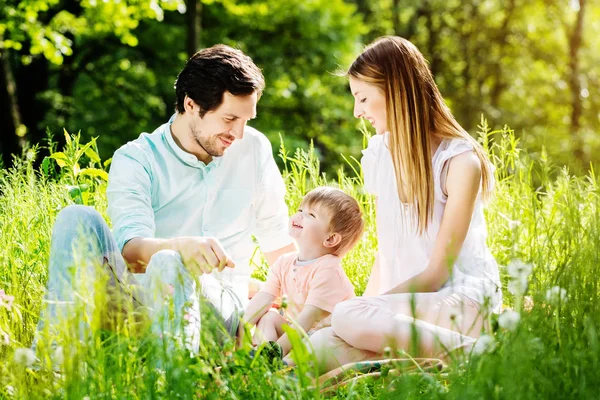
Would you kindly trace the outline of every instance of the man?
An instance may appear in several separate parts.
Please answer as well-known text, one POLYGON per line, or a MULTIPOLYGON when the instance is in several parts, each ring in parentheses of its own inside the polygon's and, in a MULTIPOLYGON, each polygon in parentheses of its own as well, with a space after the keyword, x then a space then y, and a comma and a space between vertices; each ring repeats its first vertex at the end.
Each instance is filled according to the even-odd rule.
MULTIPOLYGON (((243 309, 247 298, 251 272, 249 262, 255 247, 251 235, 256 237, 269 265, 279 256, 295 249, 287 232, 287 208, 284 201, 284 184, 273 158, 271 146, 266 137, 245 124, 256 116, 256 106, 264 87, 264 79, 258 67, 240 51, 221 44, 201 51, 190 58, 176 80, 176 114, 151 134, 143 133, 140 137, 117 150, 112 161, 107 192, 108 212, 113 224, 114 239, 99 214, 90 208, 77 206, 66 207, 58 216, 53 233, 47 297, 50 301, 42 318, 55 318, 60 311, 55 304, 73 302, 81 282, 90 292, 98 291, 92 284, 99 279, 97 274, 107 274, 109 297, 131 296, 133 302, 148 307, 164 317, 164 311, 156 311, 164 301, 151 292, 173 293, 177 320, 186 312, 189 320, 187 340, 199 326, 198 300, 195 296, 195 277, 199 277, 203 294, 221 315, 231 333, 237 329, 234 319, 243 309), (82 231, 87 239, 94 238, 84 255, 71 249, 82 231), (87 274, 75 283, 82 270, 87 274), (67 270, 75 264, 75 274, 67 270), (102 268, 89 268, 100 264, 102 268), (129 272, 137 273, 133 279, 129 272)), ((161 329, 177 329, 178 321, 152 325, 158 334, 161 329)), ((195 336, 193 347, 199 345, 195 336)), ((39 329, 44 327, 41 319, 39 329)))

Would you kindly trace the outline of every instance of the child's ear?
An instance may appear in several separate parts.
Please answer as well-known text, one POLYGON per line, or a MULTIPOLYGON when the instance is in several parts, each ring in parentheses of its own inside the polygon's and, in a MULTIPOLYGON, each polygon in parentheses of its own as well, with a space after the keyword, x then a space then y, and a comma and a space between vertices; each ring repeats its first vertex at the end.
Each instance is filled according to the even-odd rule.
POLYGON ((338 233, 331 233, 328 238, 324 240, 323 246, 327 248, 332 248, 338 246, 342 239, 342 236, 338 233))

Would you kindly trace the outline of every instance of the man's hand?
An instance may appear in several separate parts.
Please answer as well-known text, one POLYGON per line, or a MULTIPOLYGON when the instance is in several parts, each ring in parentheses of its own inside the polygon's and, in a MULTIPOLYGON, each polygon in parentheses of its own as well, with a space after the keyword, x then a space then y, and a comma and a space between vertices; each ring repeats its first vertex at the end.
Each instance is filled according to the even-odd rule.
POLYGON ((174 239, 175 249, 181 255, 183 262, 190 272, 198 275, 211 273, 215 269, 221 271, 226 267, 235 267, 235 263, 226 253, 219 241, 213 238, 195 237, 180 237, 174 239))

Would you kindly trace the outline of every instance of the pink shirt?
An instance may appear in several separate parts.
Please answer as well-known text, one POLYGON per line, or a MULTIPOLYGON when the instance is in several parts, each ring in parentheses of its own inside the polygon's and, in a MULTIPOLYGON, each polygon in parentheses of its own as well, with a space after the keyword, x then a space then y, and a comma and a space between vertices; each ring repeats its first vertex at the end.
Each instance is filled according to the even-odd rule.
POLYGON ((287 296, 287 304, 286 315, 294 318, 300 313, 305 305, 312 305, 330 313, 339 302, 355 297, 353 285, 351 284, 342 267, 340 258, 332 255, 324 255, 308 265, 299 266, 295 265, 297 258, 297 251, 280 256, 272 268, 266 282, 261 291, 277 297, 282 296, 287 296))

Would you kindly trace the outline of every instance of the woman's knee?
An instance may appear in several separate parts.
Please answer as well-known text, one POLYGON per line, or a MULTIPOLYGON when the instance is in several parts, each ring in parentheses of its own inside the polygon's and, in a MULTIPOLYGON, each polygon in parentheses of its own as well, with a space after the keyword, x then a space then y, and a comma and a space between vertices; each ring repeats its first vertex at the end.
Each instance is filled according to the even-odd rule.
POLYGON ((353 299, 347 300, 336 305, 332 314, 331 326, 338 335, 343 338, 349 333, 354 333, 359 332, 364 325, 365 327, 366 311, 370 306, 368 302, 365 298, 358 297, 353 299))

